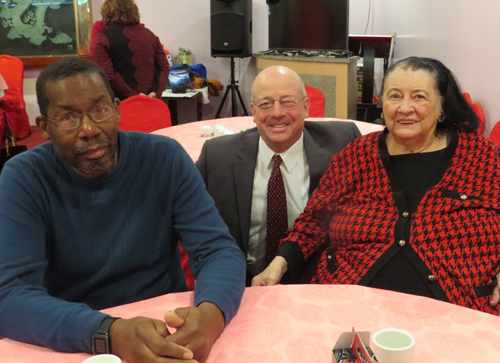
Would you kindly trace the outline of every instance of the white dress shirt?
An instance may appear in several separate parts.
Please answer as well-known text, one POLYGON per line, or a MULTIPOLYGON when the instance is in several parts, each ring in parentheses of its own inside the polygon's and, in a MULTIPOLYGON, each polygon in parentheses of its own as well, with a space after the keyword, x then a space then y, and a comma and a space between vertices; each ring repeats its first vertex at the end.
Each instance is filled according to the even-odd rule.
MULTIPOLYGON (((264 261, 267 229, 267 198, 268 182, 272 172, 273 164, 272 158, 276 153, 269 148, 262 138, 259 138, 259 146, 253 185, 249 242, 249 246, 247 258, 247 263, 249 272, 256 275, 264 270, 266 266, 264 261)), ((283 161, 280 167, 284 182, 287 201, 288 228, 292 227, 295 220, 305 208, 308 198, 310 180, 308 163, 303 145, 303 134, 298 141, 283 153, 279 153, 283 161)))

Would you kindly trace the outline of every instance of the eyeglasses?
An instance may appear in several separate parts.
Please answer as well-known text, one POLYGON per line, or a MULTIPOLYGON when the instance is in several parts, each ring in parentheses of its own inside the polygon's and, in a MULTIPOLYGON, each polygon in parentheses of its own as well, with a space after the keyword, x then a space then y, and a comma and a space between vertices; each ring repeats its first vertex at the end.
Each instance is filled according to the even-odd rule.
POLYGON ((299 102, 303 101, 303 99, 298 100, 292 96, 285 96, 279 99, 265 98, 258 100, 254 105, 262 111, 271 111, 274 107, 275 102, 278 101, 280 106, 283 110, 288 111, 295 110, 298 106, 299 102))
POLYGON ((44 118, 53 123, 61 130, 70 130, 75 129, 81 126, 83 119, 86 114, 94 122, 98 123, 103 122, 111 118, 114 114, 114 107, 110 105, 104 105, 95 108, 83 114, 71 113, 65 114, 56 118, 55 120, 51 119, 46 116, 42 115, 44 118))

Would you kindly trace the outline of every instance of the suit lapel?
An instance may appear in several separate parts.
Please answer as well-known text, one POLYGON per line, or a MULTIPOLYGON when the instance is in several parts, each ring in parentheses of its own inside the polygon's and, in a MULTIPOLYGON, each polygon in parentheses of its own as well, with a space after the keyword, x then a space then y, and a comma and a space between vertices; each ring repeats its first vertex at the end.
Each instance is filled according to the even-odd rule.
POLYGON ((242 143, 238 152, 233 162, 233 177, 236 193, 236 197, 241 234, 242 241, 245 254, 248 252, 248 245, 250 224, 254 174, 258 149, 259 134, 256 130, 254 131, 246 131, 249 133, 243 136, 242 143))
POLYGON ((329 165, 328 164, 331 158, 327 149, 323 147, 323 143, 319 144, 315 142, 308 130, 304 127, 304 147, 306 154, 308 164, 309 168, 310 177, 309 198, 318 185, 320 179, 325 171, 325 165, 329 165))

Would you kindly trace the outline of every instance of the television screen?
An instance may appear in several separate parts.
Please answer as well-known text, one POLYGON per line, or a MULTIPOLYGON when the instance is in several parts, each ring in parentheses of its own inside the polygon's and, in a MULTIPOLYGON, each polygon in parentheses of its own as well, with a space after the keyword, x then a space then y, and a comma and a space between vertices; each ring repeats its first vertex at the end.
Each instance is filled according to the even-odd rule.
POLYGON ((348 38, 349 0, 268 0, 269 8, 269 49, 314 50, 344 51, 348 49, 348 38))

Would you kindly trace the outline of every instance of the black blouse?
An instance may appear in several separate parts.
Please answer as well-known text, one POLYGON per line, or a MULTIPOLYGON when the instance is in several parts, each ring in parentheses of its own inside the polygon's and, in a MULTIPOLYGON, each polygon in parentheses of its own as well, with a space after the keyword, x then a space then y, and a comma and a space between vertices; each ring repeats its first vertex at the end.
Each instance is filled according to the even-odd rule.
MULTIPOLYGON (((389 156, 385 143, 380 143, 381 153, 385 154, 384 163, 393 187, 393 193, 402 195, 406 204, 406 209, 411 216, 415 213, 419 204, 425 193, 439 182, 450 163, 454 152, 456 140, 444 149, 433 152, 408 154, 389 156)), ((406 248, 399 248, 396 253, 392 252, 392 256, 376 274, 367 286, 439 299, 446 300, 444 292, 437 284, 431 284, 426 275, 422 273, 424 263, 411 247, 410 231, 412 223, 408 223, 405 229, 405 235, 407 243, 406 248)))

